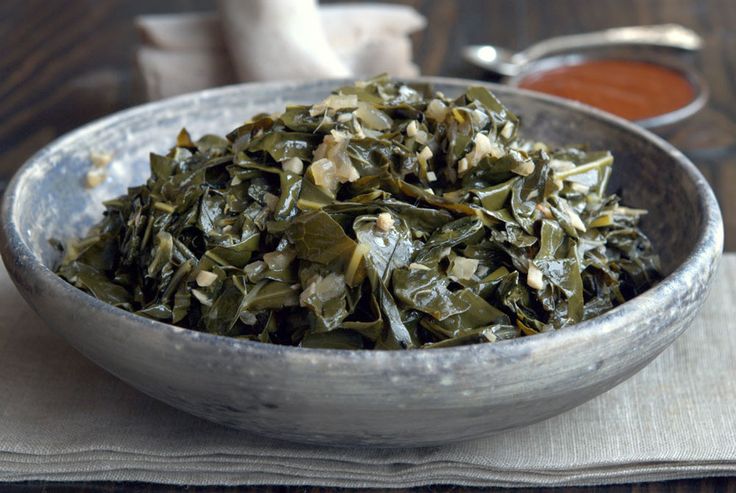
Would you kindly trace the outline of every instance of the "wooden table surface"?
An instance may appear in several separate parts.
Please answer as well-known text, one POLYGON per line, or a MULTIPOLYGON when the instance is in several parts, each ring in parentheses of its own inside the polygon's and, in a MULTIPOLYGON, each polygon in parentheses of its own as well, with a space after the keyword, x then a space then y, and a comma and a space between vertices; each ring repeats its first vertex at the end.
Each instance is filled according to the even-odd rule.
MULTIPOLYGON (((687 59, 699 69, 710 86, 710 101, 703 111, 664 136, 694 160, 716 191, 724 215, 727 250, 736 250, 736 52, 736 1, 726 0, 406 0, 428 17, 428 28, 414 37, 416 58, 424 74, 486 79, 489 75, 464 63, 458 56, 461 46, 485 42, 520 49, 546 37, 616 26, 676 22, 694 29, 706 39, 702 52, 687 59)), ((35 151, 59 135, 90 120, 142 102, 142 88, 134 67, 134 52, 137 42, 131 18, 143 13, 202 10, 212 10, 214 2, 202 0, 106 1, 85 0, 49 1, 36 0, 2 0, 0 10, 0 184, 35 151)), ((718 478, 593 488, 593 492, 736 491, 736 479, 718 478)), ((174 487, 140 484, 89 483, 77 484, 31 483, 27 484, 0 484, 0 491, 121 491, 130 489, 155 492, 180 491, 174 487)), ((331 488, 273 488, 245 488, 238 491, 309 492, 337 491, 331 488)), ((468 491, 464 488, 431 487, 406 491, 468 491)), ((185 491, 231 491, 235 490, 189 488, 185 491)), ((571 493, 590 489, 566 488, 571 493)))

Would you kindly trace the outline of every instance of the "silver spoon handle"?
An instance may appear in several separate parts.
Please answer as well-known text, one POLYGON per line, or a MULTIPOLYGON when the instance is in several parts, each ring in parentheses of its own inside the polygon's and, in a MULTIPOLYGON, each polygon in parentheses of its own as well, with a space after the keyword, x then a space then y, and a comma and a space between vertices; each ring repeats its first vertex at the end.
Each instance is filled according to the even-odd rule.
POLYGON ((660 25, 622 27, 593 32, 550 38, 533 45, 513 56, 512 61, 519 64, 538 59, 557 52, 574 50, 581 48, 615 45, 624 45, 639 44, 677 48, 685 50, 698 50, 702 45, 702 38, 692 30, 676 24, 664 24, 660 25))

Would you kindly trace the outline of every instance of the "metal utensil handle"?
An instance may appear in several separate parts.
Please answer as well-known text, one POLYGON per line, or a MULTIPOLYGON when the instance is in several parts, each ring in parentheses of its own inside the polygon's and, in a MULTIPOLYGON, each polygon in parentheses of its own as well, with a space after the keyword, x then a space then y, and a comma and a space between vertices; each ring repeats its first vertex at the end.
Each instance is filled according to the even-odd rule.
POLYGON ((514 63, 522 64, 557 52, 574 50, 582 48, 615 45, 624 45, 637 44, 669 47, 687 50, 698 50, 702 45, 702 38, 692 30, 676 24, 665 24, 661 25, 637 26, 614 28, 601 31, 550 38, 533 45, 511 57, 514 63))

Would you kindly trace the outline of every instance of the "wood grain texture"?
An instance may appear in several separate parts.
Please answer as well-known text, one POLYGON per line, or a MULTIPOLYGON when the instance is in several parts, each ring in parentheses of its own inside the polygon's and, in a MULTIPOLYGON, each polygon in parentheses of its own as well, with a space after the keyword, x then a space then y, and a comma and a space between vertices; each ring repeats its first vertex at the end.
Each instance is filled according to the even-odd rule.
MULTIPOLYGON (((703 51, 686 59, 703 73, 711 88, 711 101, 701 113, 664 135, 692 158, 713 186, 720 201, 726 228, 726 250, 736 250, 736 30, 736 3, 732 0, 439 0, 405 0, 428 17, 428 29, 414 35, 415 56, 424 74, 489 79, 489 75, 464 63, 458 56, 461 46, 473 43, 490 43, 520 49, 546 37, 616 26, 652 23, 677 22, 696 30, 706 39, 703 51)), ((141 102, 142 92, 134 70, 134 53, 137 41, 131 18, 139 14, 213 9, 214 0, 159 0, 143 2, 76 0, 50 2, 38 0, 0 1, 0 96, 0 184, 35 151, 58 135, 96 118, 141 102)), ((168 492, 243 491, 331 493, 342 489, 301 487, 241 488, 188 488, 132 483, 36 483, 0 484, 0 491, 116 492, 121 491, 168 492)), ((590 488, 526 489, 511 490, 521 493, 532 491, 557 492, 736 492, 736 478, 717 478, 590 488)), ((501 489, 472 489, 448 486, 440 486, 402 490, 416 492, 497 491, 501 489)), ((398 490, 363 490, 374 492, 398 490)))

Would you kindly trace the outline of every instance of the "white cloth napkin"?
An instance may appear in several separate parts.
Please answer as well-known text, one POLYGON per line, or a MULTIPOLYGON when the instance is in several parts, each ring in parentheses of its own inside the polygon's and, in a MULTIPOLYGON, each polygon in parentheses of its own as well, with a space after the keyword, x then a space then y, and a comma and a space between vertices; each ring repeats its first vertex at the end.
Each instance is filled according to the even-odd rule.
POLYGON ((426 27, 426 19, 410 6, 370 2, 358 4, 339 3, 319 6, 316 0, 220 0, 218 13, 181 13, 146 15, 136 18, 136 26, 141 43, 137 53, 137 63, 149 100, 242 81, 296 80, 352 77, 369 77, 385 72, 397 77, 410 77, 418 75, 419 69, 412 61, 411 34, 426 27))
POLYGON ((441 447, 394 450, 324 448, 279 442, 224 428, 190 416, 147 397, 88 362, 42 324, 16 292, 4 269, 0 267, 0 481, 46 480, 67 481, 129 481, 205 485, 251 484, 398 487, 433 484, 530 486, 606 484, 734 474, 736 470, 736 380, 733 373, 736 356, 736 255, 726 255, 710 299, 692 327, 650 366, 619 387, 570 412, 538 424, 483 439, 441 447))

